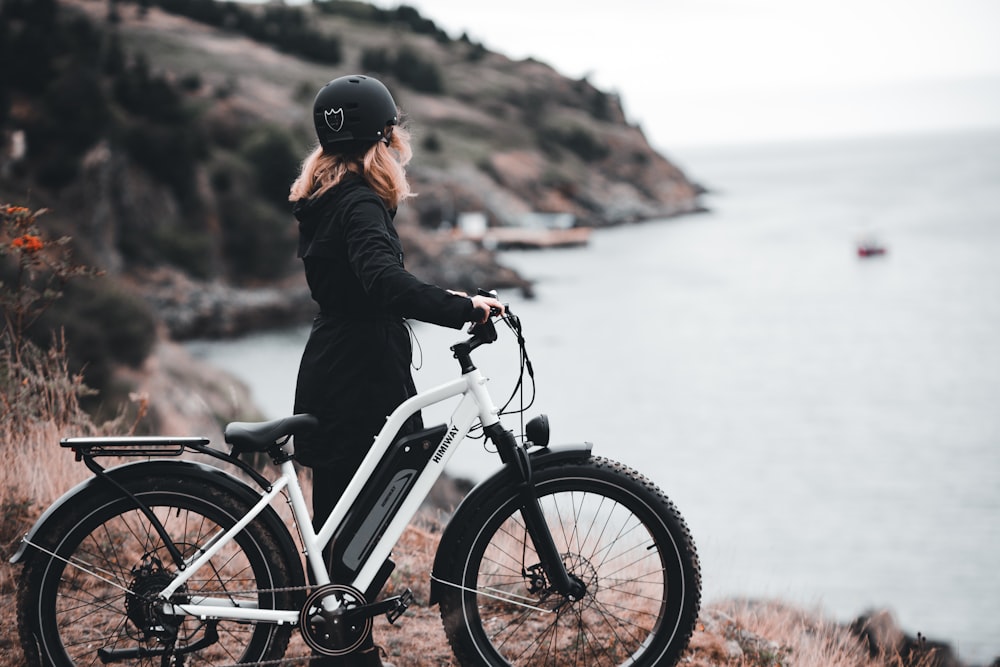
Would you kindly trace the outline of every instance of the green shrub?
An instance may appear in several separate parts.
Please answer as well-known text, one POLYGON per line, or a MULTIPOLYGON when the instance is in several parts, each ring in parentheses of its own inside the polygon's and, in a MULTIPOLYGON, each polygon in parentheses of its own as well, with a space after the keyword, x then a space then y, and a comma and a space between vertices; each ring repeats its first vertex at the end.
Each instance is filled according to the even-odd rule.
POLYGON ((362 50, 361 59, 361 65, 363 70, 368 72, 385 73, 390 72, 394 61, 388 50, 384 48, 371 48, 362 50))
POLYGON ((202 280, 211 277, 217 273, 213 260, 213 243, 211 233, 202 229, 193 229, 186 226, 169 225, 156 227, 152 233, 152 245, 157 251, 157 259, 165 261, 202 280))
POLYGON ((287 275, 293 266, 296 243, 296 230, 291 216, 286 212, 257 200, 234 193, 219 200, 223 235, 222 252, 232 277, 240 281, 270 279, 287 275))
POLYGON ((102 91, 101 81, 94 70, 72 65, 47 86, 44 96, 45 121, 29 139, 32 148, 57 147, 70 156, 79 156, 102 137, 110 121, 110 109, 102 91))
POLYGON ((264 126, 248 137, 242 145, 241 156, 248 161, 254 171, 256 191, 268 201, 280 207, 287 207, 290 184, 295 180, 298 172, 301 156, 294 146, 294 140, 286 130, 272 126, 264 126))
POLYGON ((422 143, 422 148, 426 151, 432 153, 439 153, 442 149, 442 143, 437 133, 431 131, 425 138, 422 143))
POLYGON ((197 0, 149 0, 149 4, 157 4, 166 11, 186 16, 200 22, 217 27, 238 31, 256 40, 271 44, 284 51, 306 57, 323 63, 335 65, 342 61, 342 52, 340 40, 334 36, 326 35, 310 27, 303 8, 280 5, 270 6, 264 8, 245 6, 240 3, 197 0))
POLYGON ((601 121, 611 121, 613 117, 613 111, 615 107, 612 96, 594 88, 589 97, 589 110, 594 118, 601 121))
POLYGON ((131 65, 114 79, 114 94, 116 101, 131 113, 159 123, 181 124, 188 119, 184 106, 183 96, 167 79, 151 72, 147 59, 143 54, 139 54, 131 65))
POLYGON ((58 11, 57 0, 6 0, 0 7, 0 23, 4 29, 3 38, 0 42, 0 58, 5 64, 2 68, 9 84, 17 89, 38 94, 55 75, 59 44, 56 19, 58 11), (10 67, 5 63, 17 63, 17 67, 10 67))
POLYGON ((421 92, 439 94, 444 92, 444 80, 439 67, 432 61, 425 59, 418 50, 408 46, 404 46, 394 55, 384 48, 363 49, 361 60, 362 68, 366 71, 392 75, 401 82, 421 92))
POLYGON ((156 339, 155 321, 150 309, 144 301, 118 287, 106 277, 98 280, 70 283, 64 291, 64 298, 54 303, 30 330, 31 339, 40 347, 50 347, 52 331, 62 330, 65 337, 70 372, 82 374, 87 385, 101 392, 107 387, 116 364, 135 368, 141 365, 151 351, 156 339))
POLYGON ((423 17, 416 8, 404 4, 397 7, 385 9, 354 0, 324 0, 320 2, 314 2, 314 6, 323 13, 372 22, 379 24, 402 24, 409 28, 413 33, 433 36, 439 43, 450 43, 451 39, 446 32, 438 27, 433 20, 423 17))
POLYGON ((170 187, 186 209, 191 209, 197 202, 195 175, 198 162, 204 153, 204 145, 200 138, 201 134, 197 126, 171 126, 140 120, 127 124, 122 134, 122 141, 129 156, 152 176, 170 187))
POLYGON ((38 183, 43 186, 54 190, 58 190, 67 186, 75 180, 79 172, 77 162, 60 155, 53 155, 41 160, 35 172, 38 183))
POLYGON ((463 33, 464 41, 468 41, 469 47, 465 57, 468 62, 480 62, 489 53, 485 46, 479 42, 474 43, 468 40, 467 36, 463 33))
POLYGON ((434 62, 424 59, 417 50, 410 47, 403 46, 396 56, 392 71, 400 81, 409 85, 418 91, 438 94, 444 91, 443 78, 439 68, 434 62))
POLYGON ((562 128, 549 126, 539 131, 538 136, 539 145, 545 150, 551 154, 555 153, 557 148, 565 148, 586 162, 598 161, 608 156, 610 152, 609 148, 588 131, 579 127, 562 128))
POLYGON ((203 83, 201 77, 198 73, 190 73, 180 78, 180 87, 185 91, 193 93, 199 91, 202 87, 203 83))

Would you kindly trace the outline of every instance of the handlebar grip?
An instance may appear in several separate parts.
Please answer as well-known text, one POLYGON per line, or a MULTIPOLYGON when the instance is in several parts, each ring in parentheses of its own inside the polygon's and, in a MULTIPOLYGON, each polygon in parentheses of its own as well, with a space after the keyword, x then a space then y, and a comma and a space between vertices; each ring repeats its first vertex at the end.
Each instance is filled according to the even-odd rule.
MULTIPOLYGON (((488 291, 482 288, 477 288, 477 295, 497 299, 499 298, 496 290, 492 290, 488 291)), ((494 307, 490 307, 489 317, 495 317, 501 315, 501 309, 494 307)))

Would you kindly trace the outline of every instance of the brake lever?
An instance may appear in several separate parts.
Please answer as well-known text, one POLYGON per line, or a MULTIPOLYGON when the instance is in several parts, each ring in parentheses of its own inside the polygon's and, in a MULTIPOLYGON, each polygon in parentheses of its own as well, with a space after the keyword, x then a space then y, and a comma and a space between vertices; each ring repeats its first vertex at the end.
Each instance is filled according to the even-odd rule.
MULTIPOLYGON (((486 290, 481 288, 477 288, 477 295, 487 297, 499 300, 498 293, 496 290, 486 290)), ((494 307, 490 307, 489 317, 496 317, 501 315, 503 311, 501 309, 494 307)), ((504 304, 504 308, 505 312, 509 308, 508 304, 504 304)))

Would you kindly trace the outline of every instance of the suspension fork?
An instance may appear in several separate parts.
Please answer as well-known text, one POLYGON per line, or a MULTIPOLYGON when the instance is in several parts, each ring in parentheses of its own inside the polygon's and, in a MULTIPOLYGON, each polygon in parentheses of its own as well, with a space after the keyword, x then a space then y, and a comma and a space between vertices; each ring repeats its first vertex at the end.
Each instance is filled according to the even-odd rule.
POLYGON ((520 497, 520 510, 525 522, 525 526, 549 581, 558 592, 569 600, 574 601, 581 599, 586 591, 585 585, 577 578, 571 576, 567 570, 543 515, 533 481, 530 459, 526 449, 518 445, 511 431, 505 430, 499 422, 483 428, 486 434, 496 447, 503 463, 512 463, 516 466, 519 476, 518 492, 520 497))

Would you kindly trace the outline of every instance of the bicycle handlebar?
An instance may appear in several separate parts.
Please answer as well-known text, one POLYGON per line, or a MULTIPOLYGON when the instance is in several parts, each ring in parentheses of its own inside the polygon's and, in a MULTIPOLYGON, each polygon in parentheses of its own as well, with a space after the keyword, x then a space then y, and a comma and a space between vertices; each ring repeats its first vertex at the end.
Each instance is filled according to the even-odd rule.
MULTIPOLYGON (((474 368, 470 358, 471 352, 483 344, 491 344, 499 338, 493 319, 502 315, 502 311, 497 308, 491 307, 489 317, 483 322, 473 323, 466 332, 471 335, 464 341, 457 343, 450 348, 462 366, 463 373, 474 368)), ((479 288, 478 294, 497 298, 496 291, 488 292, 479 288)), ((509 306, 505 304, 506 313, 504 317, 513 318, 516 323, 516 317, 509 311, 509 306)))
POLYGON ((484 322, 474 323, 470 326, 467 332, 470 336, 466 341, 456 344, 452 349, 461 346, 467 346, 470 352, 481 345, 495 342, 498 338, 498 334, 494 322, 492 318, 497 316, 491 313, 491 317, 484 322))

